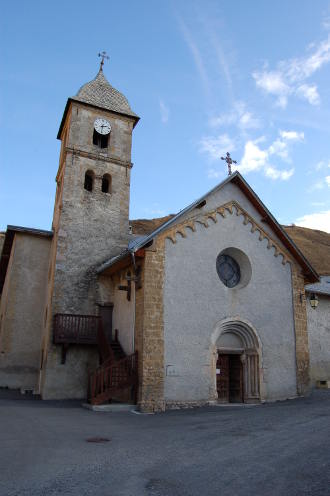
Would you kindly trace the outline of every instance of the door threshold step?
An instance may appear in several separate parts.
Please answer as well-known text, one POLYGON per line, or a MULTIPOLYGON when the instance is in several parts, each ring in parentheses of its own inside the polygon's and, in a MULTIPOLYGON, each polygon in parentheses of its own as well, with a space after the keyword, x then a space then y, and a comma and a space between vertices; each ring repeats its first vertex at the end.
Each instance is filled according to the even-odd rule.
POLYGON ((210 403, 210 406, 223 407, 253 407, 257 406, 261 404, 260 402, 256 403, 229 403, 231 402, 225 403, 221 403, 214 402, 210 403))
POLYGON ((137 405, 132 404, 118 403, 109 404, 97 405, 93 405, 88 403, 84 403, 83 402, 82 407, 92 411, 99 412, 112 412, 114 413, 119 412, 123 412, 134 411, 137 409, 137 405))

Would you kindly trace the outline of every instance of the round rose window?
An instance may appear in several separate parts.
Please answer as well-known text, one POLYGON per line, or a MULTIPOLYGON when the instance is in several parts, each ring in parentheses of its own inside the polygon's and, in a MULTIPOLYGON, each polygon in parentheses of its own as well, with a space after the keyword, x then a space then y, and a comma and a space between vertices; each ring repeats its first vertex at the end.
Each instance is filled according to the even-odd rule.
POLYGON ((241 278, 241 274, 240 267, 234 258, 229 255, 225 254, 219 254, 216 261, 216 269, 219 277, 223 284, 229 288, 233 288, 239 284, 241 278))

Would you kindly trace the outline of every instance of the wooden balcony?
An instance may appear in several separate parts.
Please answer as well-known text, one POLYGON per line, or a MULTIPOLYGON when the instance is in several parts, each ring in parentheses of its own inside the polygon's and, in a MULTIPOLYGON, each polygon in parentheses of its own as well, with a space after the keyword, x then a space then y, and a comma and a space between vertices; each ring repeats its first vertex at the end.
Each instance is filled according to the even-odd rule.
POLYGON ((100 316, 88 315, 57 314, 54 317, 54 325, 53 340, 54 344, 62 344, 64 345, 75 344, 98 345, 98 331, 101 325, 101 320, 100 316))

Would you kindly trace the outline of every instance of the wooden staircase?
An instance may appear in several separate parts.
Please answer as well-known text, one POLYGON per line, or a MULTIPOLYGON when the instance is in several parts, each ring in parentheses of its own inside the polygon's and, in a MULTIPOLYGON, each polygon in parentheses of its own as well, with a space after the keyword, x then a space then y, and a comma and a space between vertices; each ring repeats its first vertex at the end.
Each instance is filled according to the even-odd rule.
POLYGON ((103 329, 101 316, 90 315, 56 314, 54 317, 54 325, 53 340, 54 344, 62 346, 62 363, 65 363, 68 347, 74 345, 97 345, 99 350, 100 366, 93 372, 89 375, 88 398, 89 402, 96 405, 110 400, 114 397, 121 397, 123 393, 129 389, 130 400, 136 402, 138 382, 137 353, 127 356, 126 355, 118 339, 118 331, 115 331, 114 340, 112 334, 108 339, 103 329))
POLYGON ((94 405, 99 405, 111 400, 111 399, 127 388, 132 388, 134 402, 136 402, 137 386, 138 381, 137 366, 137 352, 136 352, 120 360, 114 361, 110 360, 105 362, 92 373, 89 378, 89 402, 94 405))
POLYGON ((137 363, 137 352, 127 356, 121 346, 116 332, 115 339, 109 342, 103 330, 101 320, 98 329, 98 345, 101 365, 95 371, 90 374, 89 379, 88 401, 94 405, 99 405, 107 401, 111 401, 113 397, 121 393, 126 389, 130 387, 132 399, 136 402, 138 378, 137 363))

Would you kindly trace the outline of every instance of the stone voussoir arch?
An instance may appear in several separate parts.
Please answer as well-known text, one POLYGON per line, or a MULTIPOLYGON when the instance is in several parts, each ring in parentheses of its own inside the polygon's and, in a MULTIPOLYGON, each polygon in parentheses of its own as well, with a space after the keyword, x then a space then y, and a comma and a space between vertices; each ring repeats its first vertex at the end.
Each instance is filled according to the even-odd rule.
MULTIPOLYGON (((229 334, 236 336, 242 345, 236 351, 240 353, 243 367, 243 384, 244 402, 251 403, 260 401, 260 368, 262 361, 262 344, 258 333, 252 324, 248 321, 238 316, 226 318, 216 323, 211 338, 211 347, 215 356, 215 362, 218 353, 226 353, 228 350, 223 349, 219 343, 222 336, 229 334)), ((229 351, 234 352, 235 349, 229 351)))

